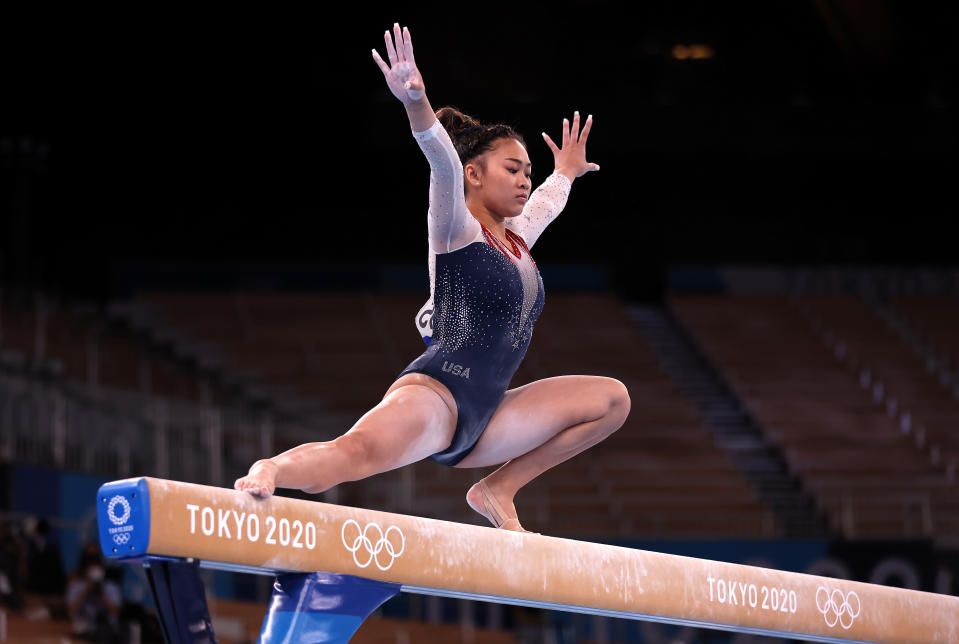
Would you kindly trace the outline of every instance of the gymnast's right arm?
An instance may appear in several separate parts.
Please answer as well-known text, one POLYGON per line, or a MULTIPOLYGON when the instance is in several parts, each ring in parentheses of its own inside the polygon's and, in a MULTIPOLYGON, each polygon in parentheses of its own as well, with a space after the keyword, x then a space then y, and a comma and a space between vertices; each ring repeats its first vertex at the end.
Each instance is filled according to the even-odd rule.
POLYGON ((413 134, 431 166, 430 205, 428 221, 430 250, 437 253, 446 253, 461 247, 473 239, 478 232, 478 225, 468 212, 465 201, 462 165, 448 134, 436 117, 426 96, 424 83, 415 63, 409 30, 394 23, 392 38, 389 31, 385 32, 386 49, 389 65, 373 50, 373 58, 383 73, 388 86, 395 97, 403 103, 408 115, 413 134))

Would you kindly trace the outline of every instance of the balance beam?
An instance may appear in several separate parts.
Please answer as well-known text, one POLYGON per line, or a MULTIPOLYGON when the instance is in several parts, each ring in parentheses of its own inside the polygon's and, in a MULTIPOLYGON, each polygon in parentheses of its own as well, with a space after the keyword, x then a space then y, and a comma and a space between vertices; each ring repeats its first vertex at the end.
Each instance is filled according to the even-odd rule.
POLYGON ((902 644, 959 643, 959 597, 942 595, 632 549, 273 496, 263 500, 232 490, 152 478, 138 478, 108 483, 98 492, 98 516, 101 546, 107 557, 131 560, 156 557, 195 561, 204 567, 269 574, 319 571, 397 584, 401 591, 520 605, 825 642, 875 642, 902 644))

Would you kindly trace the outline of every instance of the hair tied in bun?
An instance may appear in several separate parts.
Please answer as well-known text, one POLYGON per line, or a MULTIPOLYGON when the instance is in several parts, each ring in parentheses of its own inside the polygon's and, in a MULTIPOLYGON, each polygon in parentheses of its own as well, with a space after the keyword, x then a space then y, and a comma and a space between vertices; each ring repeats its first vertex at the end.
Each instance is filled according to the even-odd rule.
POLYGON ((455 135, 454 140, 455 142, 459 142, 463 138, 472 132, 478 130, 483 126, 475 125, 466 128, 455 135))

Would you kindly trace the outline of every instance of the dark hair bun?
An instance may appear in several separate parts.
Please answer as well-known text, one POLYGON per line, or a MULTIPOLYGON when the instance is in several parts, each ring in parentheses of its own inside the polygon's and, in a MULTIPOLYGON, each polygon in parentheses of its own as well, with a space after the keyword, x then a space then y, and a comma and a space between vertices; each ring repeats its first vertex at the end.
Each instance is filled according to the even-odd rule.
POLYGON ((469 128, 474 128, 481 125, 478 120, 464 113, 453 107, 448 107, 442 108, 436 112, 436 117, 454 140, 466 130, 469 128))
POLYGON ((454 107, 448 106, 440 109, 436 112, 436 117, 448 133, 463 164, 493 148, 495 141, 502 138, 511 138, 515 139, 525 146, 525 142, 522 137, 509 126, 504 124, 483 125, 479 120, 468 115, 454 107))

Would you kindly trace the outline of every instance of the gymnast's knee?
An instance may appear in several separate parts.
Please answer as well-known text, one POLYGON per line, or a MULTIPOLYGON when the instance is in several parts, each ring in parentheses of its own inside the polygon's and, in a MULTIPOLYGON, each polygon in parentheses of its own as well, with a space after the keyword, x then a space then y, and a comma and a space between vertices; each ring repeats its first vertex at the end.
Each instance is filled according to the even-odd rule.
POLYGON ((608 406, 606 416, 614 426, 613 431, 619 428, 625 421, 631 408, 631 402, 627 387, 621 381, 611 378, 606 378, 606 385, 608 400, 607 402, 608 406))

